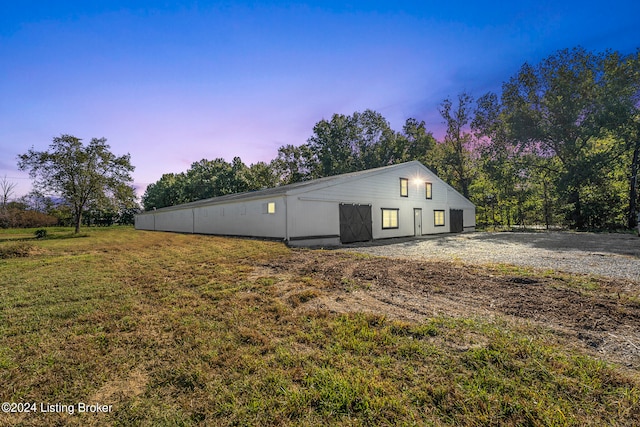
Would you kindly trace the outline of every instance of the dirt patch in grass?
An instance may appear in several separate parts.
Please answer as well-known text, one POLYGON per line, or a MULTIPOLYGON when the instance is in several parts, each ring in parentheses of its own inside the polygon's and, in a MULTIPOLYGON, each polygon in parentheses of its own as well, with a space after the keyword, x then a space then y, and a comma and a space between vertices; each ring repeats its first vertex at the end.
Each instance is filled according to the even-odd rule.
POLYGON ((130 398, 141 395, 144 392, 149 380, 147 373, 140 369, 136 369, 128 373, 126 377, 109 381, 102 386, 89 400, 95 402, 109 402, 121 400, 125 398, 130 398))
POLYGON ((492 318, 498 316, 522 322, 531 322, 551 329, 575 344, 602 359, 631 367, 640 364, 640 284, 630 281, 551 273, 543 275, 508 267, 480 267, 441 262, 425 262, 372 257, 356 257, 344 253, 300 250, 285 259, 268 262, 258 267, 262 277, 278 278, 284 291, 280 297, 292 304, 292 295, 308 292, 305 298, 293 298, 296 310, 326 310, 337 313, 368 312, 400 320, 422 321, 428 318, 442 316, 492 318), (312 293, 306 288, 290 284, 287 278, 293 276, 310 277, 325 283, 325 287, 312 293))

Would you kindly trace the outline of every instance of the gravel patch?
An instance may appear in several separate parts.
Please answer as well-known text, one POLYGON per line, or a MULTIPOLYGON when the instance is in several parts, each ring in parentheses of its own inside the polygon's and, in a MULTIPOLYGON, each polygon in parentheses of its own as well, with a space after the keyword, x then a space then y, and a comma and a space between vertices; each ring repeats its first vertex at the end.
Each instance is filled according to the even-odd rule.
POLYGON ((344 250, 395 258, 458 261, 471 264, 507 264, 575 273, 587 274, 626 279, 640 282, 640 237, 628 234, 553 232, 529 233, 503 233, 477 232, 475 233, 431 236, 361 245, 352 245, 344 250))

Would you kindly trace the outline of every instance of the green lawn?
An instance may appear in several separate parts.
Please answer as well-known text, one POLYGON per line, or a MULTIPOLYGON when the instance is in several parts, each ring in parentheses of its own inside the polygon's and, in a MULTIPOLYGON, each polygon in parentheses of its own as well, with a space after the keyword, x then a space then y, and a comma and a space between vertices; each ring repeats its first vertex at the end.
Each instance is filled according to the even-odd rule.
MULTIPOLYGON (((254 276, 254 267, 276 257, 288 257, 291 251, 280 243, 191 235, 147 232, 124 228, 83 229, 83 237, 72 238, 70 229, 50 229, 48 239, 32 240, 33 231, 0 230, 0 253, 12 253, 8 245, 24 244, 22 254, 0 259, 0 401, 74 405, 80 403, 112 405, 109 414, 0 413, 0 425, 185 425, 344 425, 525 426, 640 425, 640 379, 639 372, 603 363, 564 346, 554 333, 532 326, 516 326, 502 319, 484 320, 439 317, 420 323, 397 322, 378 315, 357 313, 346 315, 295 310, 299 300, 283 298, 277 284, 281 277, 254 276)), ((321 280, 292 275, 288 280, 307 289, 305 299, 326 291, 321 280)))

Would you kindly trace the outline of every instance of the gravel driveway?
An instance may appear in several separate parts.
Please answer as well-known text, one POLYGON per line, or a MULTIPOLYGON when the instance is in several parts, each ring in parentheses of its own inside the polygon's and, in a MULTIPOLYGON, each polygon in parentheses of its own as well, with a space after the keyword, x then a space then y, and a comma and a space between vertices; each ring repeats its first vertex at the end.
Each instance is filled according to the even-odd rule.
POLYGON ((475 233, 431 236, 393 241, 361 245, 353 245, 345 250, 382 256, 415 259, 459 261, 474 264, 500 263, 577 273, 584 273, 617 278, 629 279, 640 282, 640 238, 634 235, 625 234, 554 232, 526 233, 515 232, 507 233, 475 232, 475 233))

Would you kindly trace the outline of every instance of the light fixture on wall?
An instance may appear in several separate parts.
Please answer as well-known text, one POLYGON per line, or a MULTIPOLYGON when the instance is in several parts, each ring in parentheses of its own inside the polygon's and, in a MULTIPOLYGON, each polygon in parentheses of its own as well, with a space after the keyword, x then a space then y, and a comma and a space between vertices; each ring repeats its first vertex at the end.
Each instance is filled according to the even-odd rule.
POLYGON ((417 190, 418 190, 420 185, 425 181, 424 178, 423 178, 419 176, 414 176, 411 180, 411 182, 415 184, 416 191, 417 190))

